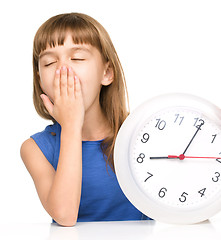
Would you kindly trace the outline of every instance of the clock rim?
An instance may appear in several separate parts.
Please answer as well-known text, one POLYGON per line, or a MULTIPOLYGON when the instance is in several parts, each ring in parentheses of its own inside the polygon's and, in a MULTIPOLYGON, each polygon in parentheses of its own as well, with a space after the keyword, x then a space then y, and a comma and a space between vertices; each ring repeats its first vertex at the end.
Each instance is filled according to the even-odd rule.
POLYGON ((221 189, 218 193, 218 195, 215 200, 206 207, 195 209, 196 210, 187 211, 175 209, 171 207, 167 207, 163 204, 161 205, 153 200, 148 198, 136 184, 131 171, 129 161, 130 147, 131 143, 131 138, 140 127, 144 121, 139 122, 140 119, 144 118, 145 120, 154 114, 166 108, 175 107, 185 107, 195 109, 210 119, 221 128, 219 110, 217 106, 206 100, 195 95, 175 93, 171 94, 161 95, 145 102, 136 108, 127 118, 122 125, 119 131, 115 142, 114 153, 114 162, 116 175, 120 186, 122 190, 128 199, 139 211, 156 220, 167 223, 184 224, 190 224, 204 221, 211 217, 219 211, 221 210, 221 189))

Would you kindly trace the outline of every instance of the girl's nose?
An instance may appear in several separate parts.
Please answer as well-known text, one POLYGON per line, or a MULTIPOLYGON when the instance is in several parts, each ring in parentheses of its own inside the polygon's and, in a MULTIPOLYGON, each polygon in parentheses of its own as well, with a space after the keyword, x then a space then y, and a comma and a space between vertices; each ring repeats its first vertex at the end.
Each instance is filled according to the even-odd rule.
POLYGON ((73 72, 74 70, 72 67, 72 65, 70 59, 69 59, 65 57, 61 57, 58 61, 57 66, 57 68, 61 70, 63 67, 66 67, 67 71, 69 68, 72 68, 73 72))
POLYGON ((70 61, 65 57, 61 57, 58 61, 57 67, 59 68, 57 69, 62 69, 62 67, 66 67, 67 69, 72 66, 70 66, 70 61))
POLYGON ((58 67, 57 65, 58 69, 62 70, 60 69, 66 69, 64 68, 68 69, 70 66, 67 64, 61 64, 63 63, 59 64, 58 67))

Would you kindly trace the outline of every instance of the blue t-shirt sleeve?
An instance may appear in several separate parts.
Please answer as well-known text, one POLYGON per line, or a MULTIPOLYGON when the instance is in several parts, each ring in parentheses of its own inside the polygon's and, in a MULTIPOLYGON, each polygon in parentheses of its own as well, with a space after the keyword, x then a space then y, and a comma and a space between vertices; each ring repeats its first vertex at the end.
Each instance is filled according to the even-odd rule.
POLYGON ((55 125, 49 125, 41 132, 39 132, 31 136, 31 137, 36 143, 46 158, 52 165, 54 168, 54 157, 56 141, 56 129, 55 125))

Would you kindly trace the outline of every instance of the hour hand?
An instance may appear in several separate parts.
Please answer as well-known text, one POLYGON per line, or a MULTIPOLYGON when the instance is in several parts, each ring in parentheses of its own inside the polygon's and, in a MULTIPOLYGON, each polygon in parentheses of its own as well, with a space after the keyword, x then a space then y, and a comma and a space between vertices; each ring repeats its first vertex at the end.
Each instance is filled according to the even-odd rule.
POLYGON ((168 155, 170 156, 160 157, 150 157, 151 160, 158 159, 179 159, 179 157, 177 156, 168 155))

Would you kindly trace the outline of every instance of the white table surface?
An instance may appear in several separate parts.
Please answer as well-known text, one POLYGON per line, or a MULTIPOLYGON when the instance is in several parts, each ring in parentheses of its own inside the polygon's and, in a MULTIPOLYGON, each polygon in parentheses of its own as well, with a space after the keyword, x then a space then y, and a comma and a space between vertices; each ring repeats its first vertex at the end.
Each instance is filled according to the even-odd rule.
POLYGON ((174 225, 161 223, 154 221, 139 221, 117 222, 92 222, 78 223, 73 227, 62 227, 56 224, 46 223, 0 223, 0 239, 3 240, 19 239, 26 240, 78 240, 125 240, 141 240, 145 239, 150 240, 156 240, 160 239, 167 240, 192 240, 190 239, 199 240, 221 240, 221 215, 218 215, 203 223, 190 225, 174 225))

